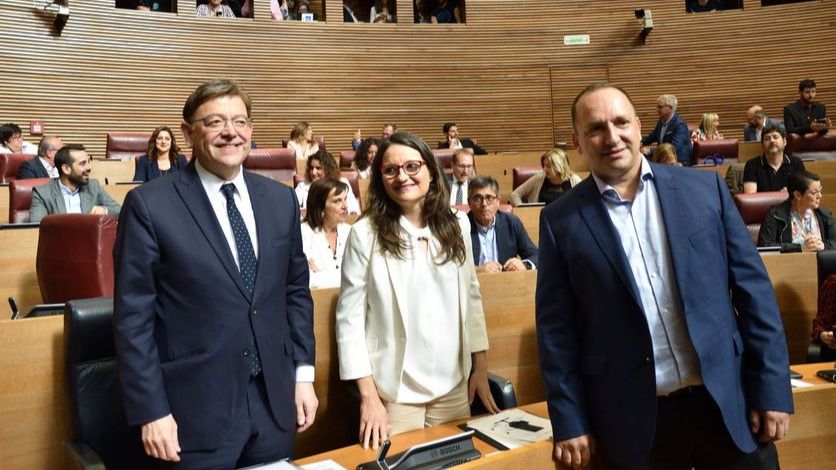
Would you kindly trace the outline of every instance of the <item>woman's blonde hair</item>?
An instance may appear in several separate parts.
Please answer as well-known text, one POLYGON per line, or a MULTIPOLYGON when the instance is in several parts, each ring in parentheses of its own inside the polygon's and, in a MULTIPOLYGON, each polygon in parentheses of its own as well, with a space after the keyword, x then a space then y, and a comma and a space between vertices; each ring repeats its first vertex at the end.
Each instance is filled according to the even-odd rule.
POLYGON ((293 128, 290 134, 290 140, 295 141, 299 138, 304 136, 305 134, 311 127, 309 123, 303 121, 296 124, 293 128))
POLYGON ((650 161, 654 163, 673 165, 678 162, 676 148, 671 143, 663 143, 658 145, 650 157, 650 161))
POLYGON ((555 148, 544 153, 540 159, 541 166, 548 164, 551 168, 560 178, 560 183, 568 181, 574 174, 570 167, 567 154, 563 149, 555 148))
POLYGON ((706 136, 708 138, 712 138, 713 136, 718 130, 714 125, 714 121, 719 119, 719 115, 716 113, 704 113, 701 120, 700 124, 700 128, 706 136), (712 130, 709 133, 709 128, 712 130))

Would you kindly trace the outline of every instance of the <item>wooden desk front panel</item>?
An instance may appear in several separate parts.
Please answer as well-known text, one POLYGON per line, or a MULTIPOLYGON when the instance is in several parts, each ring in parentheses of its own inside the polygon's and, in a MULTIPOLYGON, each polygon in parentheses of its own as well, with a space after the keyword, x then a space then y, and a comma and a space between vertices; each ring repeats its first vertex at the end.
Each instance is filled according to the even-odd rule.
POLYGON ((532 239, 533 243, 539 247, 539 236, 540 214, 543 206, 531 206, 529 207, 515 207, 512 212, 519 217, 530 238, 532 239))
POLYGON ((784 254, 770 253, 762 255, 762 259, 766 267, 775 291, 787 339, 789 354, 791 363, 803 363, 806 359, 806 350, 811 339, 812 321, 815 317, 817 309, 818 289, 816 255, 812 253, 788 253, 784 254))
POLYGON ((9 187, 7 184, 0 186, 0 223, 8 223, 9 219, 10 195, 9 191, 9 187))
POLYGON ((106 177, 109 183, 122 182, 128 182, 132 181, 135 169, 135 163, 134 159, 124 160, 98 159, 94 159, 92 163, 92 169, 90 178, 98 179, 104 183, 106 177))
POLYGON ((14 297, 21 311, 28 311, 32 306, 42 302, 36 274, 35 264, 37 252, 39 228, 32 228, 0 230, 0 271, 0 298, 3 302, 0 308, 0 318, 6 319, 10 317, 10 311, 5 300, 9 297, 14 297))

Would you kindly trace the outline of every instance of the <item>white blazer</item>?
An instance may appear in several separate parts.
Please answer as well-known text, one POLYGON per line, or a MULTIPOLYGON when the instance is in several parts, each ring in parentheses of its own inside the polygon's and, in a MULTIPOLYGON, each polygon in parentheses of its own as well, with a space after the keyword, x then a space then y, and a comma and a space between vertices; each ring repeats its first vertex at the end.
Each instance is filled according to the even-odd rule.
MULTIPOLYGON (((376 232, 371 228, 369 219, 364 217, 352 225, 343 260, 341 290, 336 311, 336 330, 341 380, 353 380, 372 375, 382 396, 396 397, 401 382, 404 360, 406 334, 402 317, 407 297, 407 289, 421 289, 423 286, 408 286, 396 275, 395 257, 381 252, 376 242, 376 232)), ((466 249, 466 260, 458 269, 459 305, 462 350, 460 356, 462 370, 467 378, 471 367, 471 353, 488 350, 488 341, 480 291, 473 261, 472 248, 469 242, 470 224, 464 213, 458 213, 457 217, 466 249)))

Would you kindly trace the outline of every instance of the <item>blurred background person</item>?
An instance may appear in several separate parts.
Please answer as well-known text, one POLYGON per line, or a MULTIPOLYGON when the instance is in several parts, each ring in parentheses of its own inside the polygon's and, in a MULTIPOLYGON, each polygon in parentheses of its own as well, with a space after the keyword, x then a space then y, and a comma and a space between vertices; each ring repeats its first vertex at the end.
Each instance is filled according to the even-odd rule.
POLYGON ((308 193, 312 184, 316 181, 322 178, 330 178, 338 180, 344 183, 350 189, 347 193, 347 205, 349 214, 360 214, 360 208, 359 204, 351 189, 350 183, 346 178, 342 178, 338 165, 332 155, 325 151, 320 151, 307 158, 306 167, 304 180, 299 182, 296 186, 295 191, 301 208, 306 209, 308 193))
POLYGON ((132 181, 139 182, 146 182, 170 173, 175 173, 185 168, 188 162, 185 156, 181 154, 173 133, 168 126, 159 126, 153 132, 148 142, 147 152, 136 160, 135 172, 132 181))
POLYGON ((648 158, 650 162, 678 166, 682 166, 678 161, 675 147, 669 143, 663 143, 658 145, 653 153, 648 158))
POLYGON ((720 133, 719 128, 720 123, 718 113, 704 113, 702 116, 699 127, 690 133, 692 142, 710 140, 723 139, 723 135, 720 133))
POLYGON ((358 174, 358 178, 365 179, 369 177, 370 171, 370 166, 373 161, 378 150, 378 140, 373 138, 366 138, 360 145, 356 151, 354 159, 352 163, 352 167, 358 174))
POLYGON ((235 14, 228 4, 222 4, 222 0, 210 0, 207 4, 198 5, 196 9, 196 16, 219 16, 227 18, 235 18, 235 14))
POLYGON ((287 146, 295 151, 297 160, 303 160, 319 151, 318 143, 313 139, 313 130, 309 123, 305 122, 300 122, 295 125, 290 134, 290 139, 287 146))
POLYGON ((340 268, 347 238, 352 227, 345 222, 347 214, 347 195, 351 190, 344 182, 331 178, 321 178, 313 183, 308 192, 306 214, 301 225, 303 250, 307 258, 310 274, 310 288, 319 288, 340 287, 340 268))
POLYGON ((511 205, 517 206, 523 203, 548 203, 558 198, 581 181, 580 177, 571 170, 567 155, 564 150, 556 148, 546 152, 541 156, 540 161, 543 170, 534 175, 514 190, 510 197, 511 205))
POLYGON ((818 175, 805 171, 797 171, 790 174, 787 179, 787 189, 789 196, 786 201, 771 208, 760 228, 758 246, 780 246, 782 252, 817 251, 833 249, 836 244, 836 229, 831 211, 820 206, 822 195, 822 185, 818 175))
POLYGON ((21 128, 13 123, 7 123, 0 126, 0 153, 23 154, 27 154, 36 155, 38 151, 37 146, 29 142, 23 140, 21 128))

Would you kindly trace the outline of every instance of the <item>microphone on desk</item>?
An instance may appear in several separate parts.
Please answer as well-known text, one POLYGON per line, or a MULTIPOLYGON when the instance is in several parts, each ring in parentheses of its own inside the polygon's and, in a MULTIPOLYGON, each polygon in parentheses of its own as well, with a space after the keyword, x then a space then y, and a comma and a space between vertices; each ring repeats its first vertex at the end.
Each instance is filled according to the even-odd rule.
POLYGON ((383 442, 375 462, 380 470, 390 470, 389 466, 385 459, 389 449, 391 445, 391 441, 388 439, 383 442))

